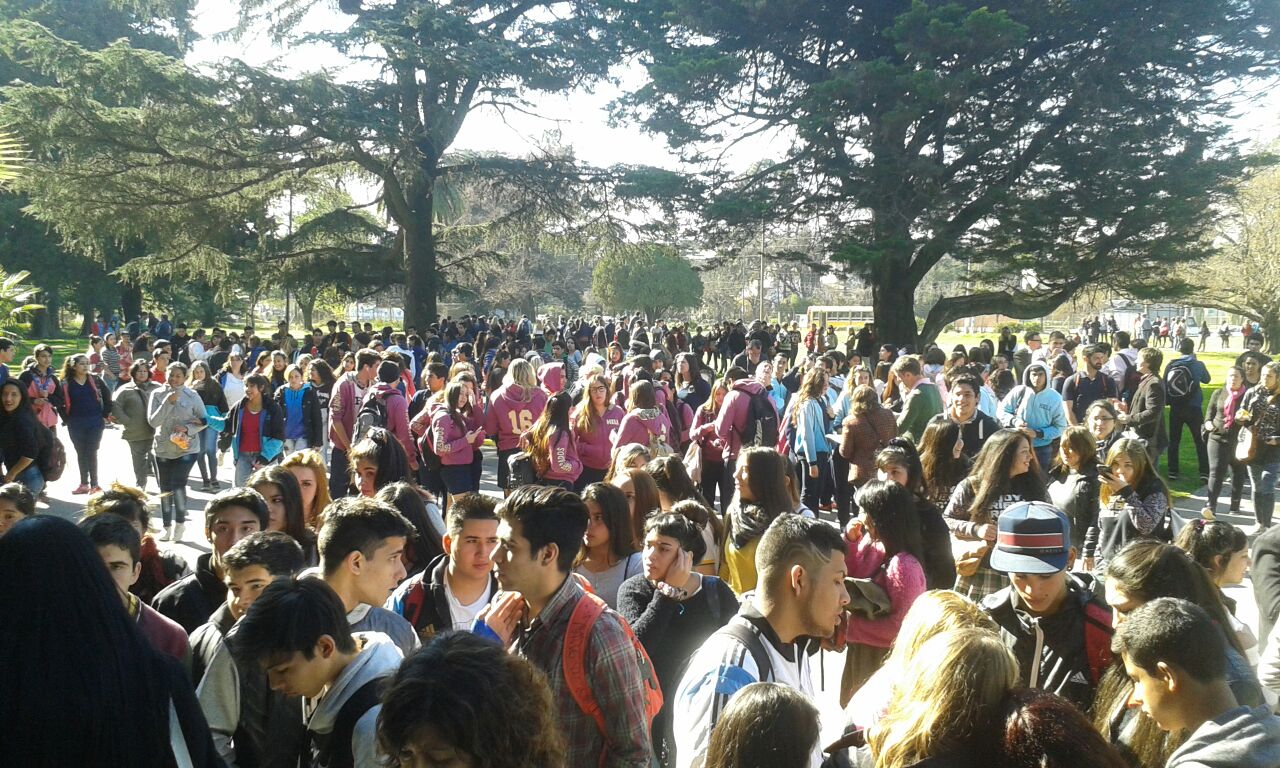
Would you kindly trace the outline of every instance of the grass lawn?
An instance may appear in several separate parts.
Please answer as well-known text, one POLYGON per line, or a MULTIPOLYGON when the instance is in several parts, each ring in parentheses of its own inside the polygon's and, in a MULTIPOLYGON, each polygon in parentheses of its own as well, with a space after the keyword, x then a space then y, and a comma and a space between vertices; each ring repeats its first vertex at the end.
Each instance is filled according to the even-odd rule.
MULTIPOLYGON (((1233 346, 1227 350, 1220 349, 1220 339, 1216 335, 1209 340, 1206 352, 1198 352, 1197 356, 1207 367, 1211 376, 1211 383, 1203 387, 1203 403, 1207 405, 1213 393, 1223 385, 1227 371, 1240 353, 1244 351, 1238 336, 1231 339, 1233 346)), ((1188 430, 1184 429, 1179 448, 1180 479, 1169 483, 1173 495, 1180 497, 1188 496, 1202 486, 1199 478, 1198 465, 1194 443, 1188 430)), ((938 341, 940 347, 948 351, 956 344, 962 343, 967 346, 976 346, 981 338, 990 338, 995 342, 997 335, 944 334, 938 341)), ((1161 348, 1166 364, 1177 355, 1169 348, 1161 348)), ((1167 473, 1167 466, 1163 460, 1160 467, 1167 473)))
POLYGON ((64 357, 77 352, 86 352, 88 348, 88 339, 78 337, 72 332, 67 332, 58 337, 44 339, 24 338, 17 341, 18 351, 14 366, 20 365, 22 360, 32 354, 33 347, 42 343, 50 345, 53 350, 53 364, 56 370, 60 370, 64 357))

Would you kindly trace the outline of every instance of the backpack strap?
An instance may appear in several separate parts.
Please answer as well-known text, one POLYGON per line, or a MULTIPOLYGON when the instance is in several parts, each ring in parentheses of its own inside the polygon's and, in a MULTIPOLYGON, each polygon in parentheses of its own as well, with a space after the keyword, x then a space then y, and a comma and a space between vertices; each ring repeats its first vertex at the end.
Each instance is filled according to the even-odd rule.
POLYGON ((605 601, 588 591, 578 602, 573 611, 566 630, 562 654, 562 666, 566 684, 575 702, 581 711, 594 720, 601 734, 607 733, 604 717, 590 686, 585 666, 586 654, 593 627, 607 607, 605 601))
POLYGON ((716 624, 720 626, 721 610, 720 596, 718 590, 719 580, 716 576, 703 576, 702 584, 702 588, 707 594, 708 607, 711 615, 716 624))
POLYGON ((747 621, 731 621, 719 630, 744 645, 757 666, 759 682, 773 682, 772 662, 764 645, 764 641, 756 627, 747 621))
POLYGON ((1085 650, 1093 684, 1097 685, 1112 660, 1111 641, 1113 633, 1110 611, 1089 600, 1084 605, 1084 620, 1085 650))
POLYGON ((354 765, 353 744, 354 730, 357 723, 371 708, 379 704, 381 699, 381 691, 385 678, 380 677, 369 681, 355 691, 339 709, 332 729, 328 736, 324 751, 329 765, 336 766, 354 765))

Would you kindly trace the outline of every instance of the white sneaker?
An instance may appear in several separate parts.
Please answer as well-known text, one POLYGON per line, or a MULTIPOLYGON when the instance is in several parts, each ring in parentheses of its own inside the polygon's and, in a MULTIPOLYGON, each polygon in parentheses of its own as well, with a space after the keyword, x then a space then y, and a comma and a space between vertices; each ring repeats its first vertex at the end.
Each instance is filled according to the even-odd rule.
POLYGON ((171 541, 183 541, 185 532, 185 523, 176 523, 171 541))
POLYGON ((173 537, 174 529, 173 525, 166 525, 162 534, 159 539, 160 541, 167 542, 173 541, 173 537))

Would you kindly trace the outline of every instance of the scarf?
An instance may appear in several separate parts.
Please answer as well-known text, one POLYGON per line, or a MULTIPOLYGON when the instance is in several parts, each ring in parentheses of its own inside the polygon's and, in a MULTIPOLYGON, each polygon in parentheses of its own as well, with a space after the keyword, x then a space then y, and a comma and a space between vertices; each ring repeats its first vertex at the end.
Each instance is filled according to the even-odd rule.
POLYGON ((1234 391, 1228 391, 1223 408, 1223 422, 1225 430, 1230 430, 1234 424, 1235 415, 1239 409, 1239 404, 1247 390, 1246 386, 1234 391))

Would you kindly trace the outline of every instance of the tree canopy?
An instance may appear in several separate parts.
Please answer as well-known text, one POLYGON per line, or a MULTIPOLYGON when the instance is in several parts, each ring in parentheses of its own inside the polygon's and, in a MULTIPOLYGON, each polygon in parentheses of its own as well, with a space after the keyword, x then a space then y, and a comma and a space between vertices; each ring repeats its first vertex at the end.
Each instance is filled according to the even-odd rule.
POLYGON ((709 198, 739 196, 783 176, 804 179, 799 188, 784 183, 770 208, 773 216, 822 219, 830 254, 870 285, 881 337, 903 343, 917 341, 914 290, 945 256, 968 264, 981 291, 939 299, 928 312, 921 335, 932 340, 952 319, 991 312, 1028 317, 1048 312, 1089 282, 1105 282, 1118 288, 1204 255, 1214 209, 1245 166, 1224 125, 1230 83, 1276 74, 1279 12, 1274 4, 1244 0, 1171 0, 1155 4, 1125 0, 1087 0, 1072 3, 896 0, 832 3, 821 0, 658 0, 628 6, 637 45, 644 50, 648 81, 614 106, 618 117, 639 119, 711 174, 727 174, 719 158, 726 144, 761 134, 790 145, 786 155, 766 167, 723 178, 709 198))
POLYGON ((606 256, 597 262, 592 273, 592 294, 603 307, 624 312, 640 311, 653 321, 663 316, 667 311, 697 306, 702 297, 702 283, 698 273, 694 271, 689 261, 669 248, 651 245, 642 245, 606 256))

